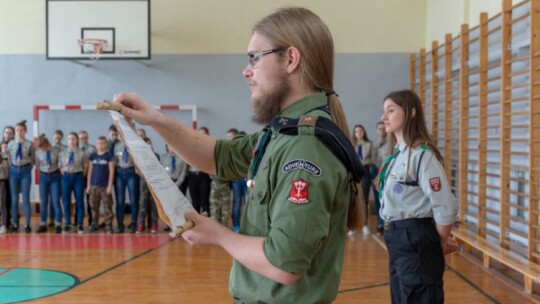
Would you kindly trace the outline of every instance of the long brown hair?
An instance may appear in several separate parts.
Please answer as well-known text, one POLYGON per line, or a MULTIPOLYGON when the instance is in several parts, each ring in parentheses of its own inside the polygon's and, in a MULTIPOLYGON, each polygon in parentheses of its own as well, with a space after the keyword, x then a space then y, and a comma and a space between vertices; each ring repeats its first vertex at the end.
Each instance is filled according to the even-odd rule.
POLYGON ((50 143, 45 134, 40 134, 37 140, 37 144, 38 148, 45 148, 50 147, 50 143))
MULTIPOLYGON (((265 17, 254 26, 252 31, 264 36, 276 48, 286 48, 292 46, 296 47, 300 54, 299 72, 304 85, 312 90, 326 93, 328 104, 333 120, 346 136, 350 138, 347 120, 338 96, 334 90, 334 48, 332 36, 326 24, 315 14, 307 9, 299 7, 280 8, 275 12, 265 17)), ((359 198, 363 195, 357 195, 356 200, 349 205, 349 212, 347 225, 351 230, 357 227, 356 205, 360 203, 359 198)), ((351 189, 351 195, 357 190, 351 189)))
POLYGON ((352 130, 351 140, 354 147, 358 143, 358 139, 356 137, 355 132, 357 128, 359 128, 363 130, 364 134, 363 138, 361 139, 367 142, 371 142, 367 134, 366 130, 363 125, 359 124, 358 124, 354 126, 352 130))
MULTIPOLYGON (((393 91, 385 97, 383 102, 389 99, 391 100, 403 109, 404 113, 403 140, 405 141, 406 145, 412 148, 416 148, 422 145, 427 145, 441 163, 443 163, 442 156, 428 132, 425 119, 425 116, 419 96, 414 91, 408 90, 393 91)), ((397 140, 395 135, 392 131, 387 134, 388 148, 391 149, 396 145, 397 140)))

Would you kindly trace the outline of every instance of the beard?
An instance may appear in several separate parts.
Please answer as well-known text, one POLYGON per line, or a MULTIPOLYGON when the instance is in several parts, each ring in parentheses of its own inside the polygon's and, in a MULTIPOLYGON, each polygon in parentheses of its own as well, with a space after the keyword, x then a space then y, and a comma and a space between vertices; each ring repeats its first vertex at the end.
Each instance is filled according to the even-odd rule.
POLYGON ((282 80, 277 83, 275 87, 272 88, 270 92, 262 92, 261 97, 255 97, 252 99, 253 107, 254 112, 252 116, 252 121, 257 124, 266 125, 270 123, 275 116, 280 112, 281 108, 281 103, 287 96, 291 92, 290 86, 287 81, 282 80))

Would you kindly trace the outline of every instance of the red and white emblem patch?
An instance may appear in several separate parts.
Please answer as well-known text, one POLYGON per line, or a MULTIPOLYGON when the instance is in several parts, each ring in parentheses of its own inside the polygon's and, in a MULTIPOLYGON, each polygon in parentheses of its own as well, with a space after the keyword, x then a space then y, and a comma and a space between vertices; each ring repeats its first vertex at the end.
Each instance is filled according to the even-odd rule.
POLYGON ((437 178, 431 178, 429 181, 431 189, 435 192, 436 192, 440 191, 442 186, 441 187, 441 182, 439 177, 435 177, 437 178))
POLYGON ((309 202, 308 197, 308 188, 310 184, 310 183, 301 179, 299 179, 291 182, 292 186, 288 200, 292 203, 297 204, 305 204, 309 202))

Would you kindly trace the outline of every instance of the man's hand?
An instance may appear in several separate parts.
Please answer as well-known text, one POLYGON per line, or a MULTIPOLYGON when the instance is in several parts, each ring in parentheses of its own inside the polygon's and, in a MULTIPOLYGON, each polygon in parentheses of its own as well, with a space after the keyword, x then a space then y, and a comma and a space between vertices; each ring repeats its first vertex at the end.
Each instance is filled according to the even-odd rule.
POLYGON ((139 96, 134 93, 120 93, 114 95, 113 101, 121 103, 123 106, 120 113, 126 117, 134 119, 138 123, 144 125, 151 125, 158 121, 158 117, 162 114, 157 110, 155 109, 139 96))
POLYGON ((186 220, 191 220, 195 225, 194 227, 182 233, 182 237, 189 243, 192 245, 202 246, 215 245, 220 245, 220 241, 224 239, 228 233, 233 235, 233 232, 224 226, 210 218, 206 216, 198 214, 194 212, 189 212, 185 214, 186 220))

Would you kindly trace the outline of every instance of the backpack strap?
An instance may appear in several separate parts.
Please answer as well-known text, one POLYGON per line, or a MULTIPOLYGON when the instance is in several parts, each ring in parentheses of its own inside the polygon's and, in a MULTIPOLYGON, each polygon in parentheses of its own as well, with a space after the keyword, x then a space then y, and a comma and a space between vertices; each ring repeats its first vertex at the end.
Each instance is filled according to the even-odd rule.
POLYGON ((298 128, 301 126, 313 127, 316 135, 333 153, 342 163, 355 181, 359 182, 364 174, 366 174, 364 169, 359 160, 349 139, 332 120, 324 117, 310 115, 306 115, 297 119, 282 117, 275 117, 271 123, 273 129, 282 134, 295 136, 299 133, 298 128))

